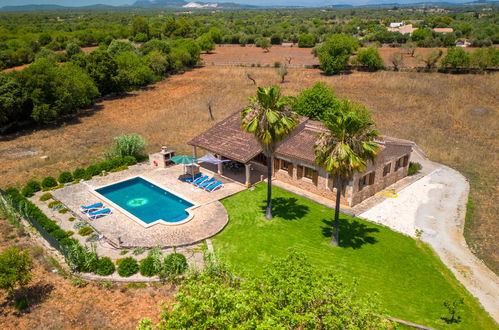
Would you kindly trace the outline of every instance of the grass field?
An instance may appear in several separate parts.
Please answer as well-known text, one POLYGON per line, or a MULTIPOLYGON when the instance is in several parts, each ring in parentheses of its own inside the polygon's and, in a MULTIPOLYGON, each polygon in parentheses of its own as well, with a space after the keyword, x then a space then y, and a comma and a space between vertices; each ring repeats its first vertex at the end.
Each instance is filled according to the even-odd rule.
POLYGON ((342 216, 340 230, 340 247, 331 247, 330 243, 333 210, 278 188, 274 190, 274 218, 271 222, 264 218, 266 184, 260 184, 252 191, 248 190, 228 198, 222 201, 229 214, 229 223, 222 233, 216 236, 213 240, 215 251, 218 258, 233 268, 236 273, 247 277, 257 273, 274 257, 282 257, 288 253, 288 247, 304 252, 317 267, 333 269, 347 281, 358 280, 358 289, 363 294, 378 292, 387 315, 438 328, 473 329, 492 329, 498 326, 461 285, 427 245, 390 230, 359 219, 342 216), (463 321, 457 324, 447 325, 441 318, 447 315, 442 301, 463 298, 466 304, 461 314, 463 321))
MULTIPOLYGON (((446 164, 460 171, 470 180, 472 197, 475 202, 475 210, 467 226, 467 239, 472 248, 494 272, 499 273, 499 251, 496 243, 499 236, 497 221, 499 193, 498 163, 499 102, 496 94, 499 89, 499 74, 477 75, 458 75, 406 72, 400 73, 383 71, 375 73, 356 72, 347 75, 325 76, 313 69, 291 69, 285 83, 281 85, 285 94, 294 94, 318 81, 323 81, 334 87, 339 96, 364 103, 371 109, 379 130, 385 134, 413 140, 427 152, 432 160, 446 164), (481 107, 485 111, 475 111, 481 107)), ((252 72, 258 85, 265 86, 278 83, 280 79, 273 68, 255 68, 208 66, 178 75, 174 75, 143 90, 130 93, 124 97, 100 101, 91 109, 61 125, 23 132, 0 138, 0 188, 12 184, 20 185, 32 177, 41 178, 47 174, 56 175, 61 171, 88 164, 102 158, 102 153, 112 142, 114 136, 124 133, 135 132, 143 135, 149 143, 148 151, 157 151, 162 144, 182 152, 191 152, 186 142, 218 121, 247 105, 247 98, 255 93, 255 85, 245 77, 247 72, 252 72), (215 121, 209 121, 208 103, 212 104, 215 121), (30 155, 27 151, 36 151, 38 155, 30 155), (46 161, 39 158, 43 155, 49 156, 46 161)))

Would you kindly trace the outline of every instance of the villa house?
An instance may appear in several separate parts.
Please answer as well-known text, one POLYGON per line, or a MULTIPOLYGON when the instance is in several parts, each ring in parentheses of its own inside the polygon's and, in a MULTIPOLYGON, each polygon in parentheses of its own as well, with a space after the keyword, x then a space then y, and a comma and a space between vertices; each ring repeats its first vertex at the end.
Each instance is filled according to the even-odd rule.
MULTIPOLYGON (((297 126, 290 136, 279 144, 274 156, 272 173, 274 178, 315 194, 335 200, 336 189, 332 179, 324 169, 316 165, 313 147, 319 134, 325 130, 323 123, 301 117, 297 126)), ((198 136, 194 137, 189 143, 193 148, 193 155, 197 157, 197 148, 201 148, 217 155, 218 159, 228 159, 244 164, 245 168, 245 184, 249 186, 254 183, 251 176, 255 172, 266 174, 267 159, 262 153, 262 149, 254 136, 240 129, 240 113, 235 113, 198 136)), ((380 150, 375 161, 369 163, 364 173, 356 173, 350 181, 344 193, 343 203, 349 206, 353 206, 405 177, 407 173, 413 142, 384 136, 378 140, 380 150)), ((218 164, 217 172, 223 175, 224 169, 222 164, 218 164)))

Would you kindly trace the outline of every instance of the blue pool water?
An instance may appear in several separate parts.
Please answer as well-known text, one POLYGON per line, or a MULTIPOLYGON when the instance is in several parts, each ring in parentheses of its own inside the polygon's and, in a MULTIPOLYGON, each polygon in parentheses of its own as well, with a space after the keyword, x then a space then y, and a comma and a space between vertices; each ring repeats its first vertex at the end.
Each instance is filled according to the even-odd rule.
POLYGON ((187 218, 188 216, 187 208, 194 206, 191 203, 139 177, 138 177, 97 189, 96 191, 111 201, 141 220, 146 224, 150 224, 158 220, 163 220, 167 222, 178 222, 187 218))

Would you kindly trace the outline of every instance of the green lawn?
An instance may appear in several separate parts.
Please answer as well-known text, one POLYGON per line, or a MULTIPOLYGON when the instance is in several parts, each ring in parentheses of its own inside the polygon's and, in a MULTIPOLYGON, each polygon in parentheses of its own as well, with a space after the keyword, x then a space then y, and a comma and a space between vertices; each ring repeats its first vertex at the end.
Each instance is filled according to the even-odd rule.
POLYGON ((264 218, 263 209, 265 205, 266 184, 259 184, 253 191, 247 190, 221 201, 229 213, 229 223, 223 231, 212 240, 217 257, 233 268, 236 273, 243 276, 250 276, 261 271, 263 266, 275 256, 285 256, 289 247, 305 252, 309 257, 310 261, 320 267, 333 269, 347 281, 358 280, 359 291, 363 293, 378 292, 387 315, 425 325, 439 328, 482 329, 498 328, 496 324, 456 279, 427 245, 381 226, 343 215, 341 219, 340 238, 341 247, 331 247, 330 241, 333 210, 278 188, 273 189, 274 219, 269 221, 264 218), (441 318, 447 315, 442 301, 464 297, 465 305, 461 314, 463 320, 458 324, 447 325, 441 318))

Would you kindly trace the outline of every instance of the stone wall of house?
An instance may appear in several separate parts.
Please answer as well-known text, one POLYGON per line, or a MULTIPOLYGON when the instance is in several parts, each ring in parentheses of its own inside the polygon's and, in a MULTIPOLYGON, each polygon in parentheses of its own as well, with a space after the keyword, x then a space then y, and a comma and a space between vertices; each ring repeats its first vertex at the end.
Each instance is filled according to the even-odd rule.
MULTIPOLYGON (((410 160, 410 154, 413 147, 406 145, 390 145, 383 148, 374 163, 370 163, 363 174, 356 173, 342 196, 341 204, 351 206, 356 205, 371 196, 407 176, 408 167, 410 160), (367 185, 361 187, 358 182, 366 175, 368 175, 374 171, 374 180, 367 185), (404 165, 395 170, 397 161, 403 157, 407 157, 404 161, 404 165), (390 164, 390 172, 383 176, 385 165, 390 164)), ((281 181, 299 188, 332 200, 336 200, 336 189, 334 186, 333 180, 329 178, 325 170, 312 165, 299 159, 279 155, 274 160, 273 169, 274 177, 281 181), (316 180, 312 180, 303 176, 299 178, 298 171, 298 166, 304 166, 312 168, 318 172, 316 180), (280 164, 280 160, 284 160, 292 164, 292 170, 282 170, 280 164)))
MULTIPOLYGON (((328 175, 324 169, 313 166, 300 160, 287 157, 279 157, 277 160, 278 163, 281 159, 293 164, 292 169, 287 171, 280 168, 280 166, 274 165, 274 178, 286 183, 334 201, 336 200, 336 190, 332 179, 328 177, 328 175), (312 168, 318 172, 317 179, 315 180, 304 177, 298 177, 298 166, 304 166, 312 168)), ((351 206, 352 191, 352 187, 348 186, 345 190, 341 200, 341 204, 351 206)), ((275 158, 273 163, 276 163, 275 158)))
POLYGON ((372 196, 378 192, 393 184, 403 178, 407 176, 410 159, 410 155, 412 148, 409 146, 399 146, 397 145, 383 150, 377 157, 375 164, 370 163, 363 174, 357 173, 354 175, 352 189, 353 189, 352 204, 353 206, 372 196), (374 172, 374 183, 361 187, 360 184, 360 180, 367 174, 374 172), (396 164, 399 159, 404 157, 407 157, 405 164, 396 170, 396 164), (384 167, 390 163, 390 170, 388 174, 384 175, 384 167))

